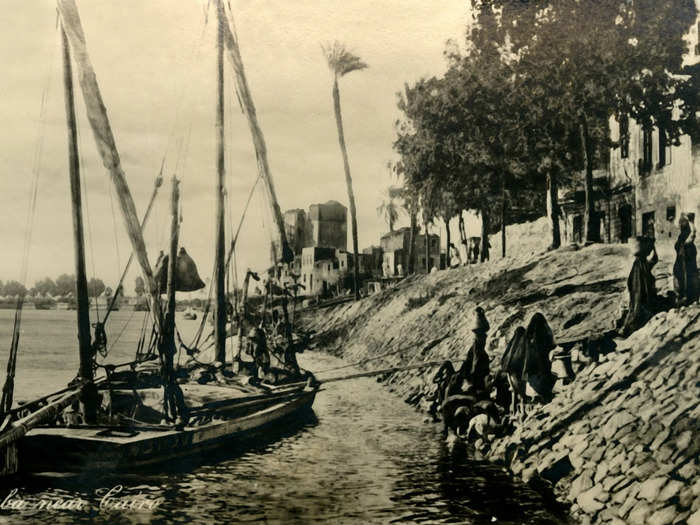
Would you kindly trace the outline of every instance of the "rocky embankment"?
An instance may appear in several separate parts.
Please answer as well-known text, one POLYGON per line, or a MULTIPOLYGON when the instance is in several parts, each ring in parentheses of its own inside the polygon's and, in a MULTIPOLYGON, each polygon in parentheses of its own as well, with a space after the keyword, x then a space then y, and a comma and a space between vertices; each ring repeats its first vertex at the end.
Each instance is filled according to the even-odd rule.
MULTIPOLYGON (((560 500, 570 502, 572 515, 584 523, 700 524, 700 307, 694 306, 657 315, 648 325, 607 353, 590 358, 585 351, 586 339, 595 337, 612 328, 621 304, 626 304, 625 280, 631 261, 627 246, 601 245, 578 250, 564 249, 550 253, 531 254, 410 278, 393 288, 356 302, 304 313, 305 327, 316 330, 324 347, 351 362, 364 362, 367 369, 408 365, 427 360, 461 360, 472 341, 470 325, 475 306, 483 306, 491 325, 487 346, 493 370, 497 369, 508 339, 517 325, 524 325, 537 310, 547 317, 558 341, 583 340, 572 351, 575 379, 568 384, 558 381, 553 402, 532 408, 513 434, 483 447, 485 456, 502 464, 527 481, 548 485, 560 500), (428 344, 441 336, 448 336, 437 345, 428 344)), ((398 372, 382 379, 390 390, 423 409, 427 407, 425 396, 430 390, 434 368, 398 372)), ((663 255, 655 272, 659 289, 667 287, 671 261, 663 255)))

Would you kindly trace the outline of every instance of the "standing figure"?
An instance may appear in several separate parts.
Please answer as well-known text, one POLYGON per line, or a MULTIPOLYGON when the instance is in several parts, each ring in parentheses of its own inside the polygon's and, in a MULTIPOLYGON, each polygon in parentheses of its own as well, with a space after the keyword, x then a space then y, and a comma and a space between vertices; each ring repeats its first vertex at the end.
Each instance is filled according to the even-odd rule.
POLYGON ((459 251, 453 243, 450 243, 449 247, 450 261, 450 268, 455 268, 461 266, 462 264, 461 256, 459 251))
POLYGON ((673 269, 674 281, 674 288, 678 297, 678 305, 681 306, 689 304, 696 301, 698 297, 698 281, 697 252, 695 241, 696 232, 694 226, 685 214, 682 214, 680 220, 680 233, 675 245, 676 257, 673 269))
POLYGON ((486 380, 489 374, 489 357, 485 350, 488 331, 490 327, 485 315, 483 308, 477 307, 475 311, 474 322, 472 330, 475 335, 474 341, 468 352, 464 362, 456 374, 462 382, 468 384, 462 389, 466 391, 471 387, 476 395, 481 395, 486 393, 486 380))
POLYGON ((270 357, 266 341, 265 335, 262 329, 263 328, 255 327, 251 329, 248 339, 251 346, 251 350, 250 352, 254 361, 254 372, 253 376, 260 380, 264 379, 270 369, 270 357))
POLYGON ((652 272, 653 268, 658 261, 658 257, 653 240, 646 237, 636 237, 632 246, 634 261, 627 282, 629 297, 629 308, 621 322, 621 336, 626 337, 643 326, 656 312, 658 302, 654 276, 652 272))

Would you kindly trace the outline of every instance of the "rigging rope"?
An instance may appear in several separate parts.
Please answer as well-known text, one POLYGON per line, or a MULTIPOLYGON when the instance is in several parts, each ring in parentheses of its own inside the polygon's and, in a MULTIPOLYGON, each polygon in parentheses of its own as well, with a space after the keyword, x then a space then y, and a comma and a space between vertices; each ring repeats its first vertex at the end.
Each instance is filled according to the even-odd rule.
MULTIPOLYGON (((42 166, 45 137, 47 100, 51 90, 51 65, 55 59, 57 46, 52 46, 51 59, 48 63, 43 86, 39 110, 39 127, 37 141, 35 146, 32 167, 32 181, 30 185, 30 195, 25 224, 24 243, 22 255, 20 274, 20 282, 25 290, 28 276, 30 256, 37 205, 39 182, 42 166)), ((14 392, 14 383, 21 330, 22 313, 26 291, 20 291, 15 308, 12 336, 10 347, 5 380, 2 390, 2 396, 0 400, 0 414, 6 416, 12 408, 14 392)), ((58 14, 57 16, 55 28, 58 35, 58 14)))

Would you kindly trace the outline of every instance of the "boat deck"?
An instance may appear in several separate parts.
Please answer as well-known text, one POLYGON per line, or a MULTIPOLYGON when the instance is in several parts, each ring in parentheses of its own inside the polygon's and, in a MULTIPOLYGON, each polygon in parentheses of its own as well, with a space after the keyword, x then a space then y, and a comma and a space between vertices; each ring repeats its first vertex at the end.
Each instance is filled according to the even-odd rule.
MULTIPOLYGON (((223 442, 253 434, 259 430, 312 406, 317 390, 316 388, 296 390, 277 397, 244 415, 231 418, 215 419, 207 423, 178 429, 162 426, 125 428, 92 426, 68 427, 40 427, 31 430, 20 443, 20 465, 31 471, 71 472, 104 469, 115 470, 136 468, 167 461, 198 453, 221 446, 223 442)), ((195 386, 188 391, 212 402, 234 401, 229 390, 227 399, 222 399, 226 386, 219 389, 209 386, 202 389, 195 386)), ((250 398, 248 394, 236 396, 238 400, 250 398)))

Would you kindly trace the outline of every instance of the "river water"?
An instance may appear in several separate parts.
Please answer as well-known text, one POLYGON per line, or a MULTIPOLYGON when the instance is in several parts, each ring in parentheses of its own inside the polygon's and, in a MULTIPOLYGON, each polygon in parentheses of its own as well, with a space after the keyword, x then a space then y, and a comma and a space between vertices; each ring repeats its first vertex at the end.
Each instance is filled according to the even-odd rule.
MULTIPOLYGON (((329 384, 318 393, 312 414, 283 430, 241 445, 212 459, 171 466, 156 472, 98 478, 61 480, 33 479, 14 480, 0 488, 0 520, 9 522, 54 523, 190 523, 558 523, 562 522, 537 493, 511 480, 500 468, 468 459, 463 448, 447 446, 437 425, 425 423, 422 416, 388 392, 371 378, 329 384), (36 509, 36 505, 48 502, 73 509, 36 509), (113 509, 134 502, 142 509, 113 509)), ((16 399, 30 398, 64 386, 75 374, 77 363, 73 312, 27 310, 24 315, 16 382, 16 399)), ((117 342, 109 354, 111 362, 122 362, 132 357, 143 313, 115 312, 108 328, 108 340, 117 342)), ((308 352, 299 356, 301 365, 317 372, 343 363, 324 354, 308 352)), ((0 310, 0 345, 9 345, 13 312, 0 310)), ((183 333, 193 333, 197 323, 177 320, 183 333)), ((4 351, 0 365, 4 367, 6 356, 4 351)))

